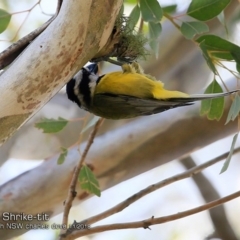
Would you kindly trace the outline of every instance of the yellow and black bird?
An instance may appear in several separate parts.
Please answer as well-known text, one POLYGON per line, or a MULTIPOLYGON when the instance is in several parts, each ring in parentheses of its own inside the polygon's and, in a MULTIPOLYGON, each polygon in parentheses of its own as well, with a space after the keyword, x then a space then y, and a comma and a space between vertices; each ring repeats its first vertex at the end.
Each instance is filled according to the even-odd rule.
POLYGON ((189 95, 182 92, 165 90, 162 82, 157 80, 153 77, 144 73, 140 66, 136 63, 129 64, 125 64, 121 67, 123 71, 112 72, 101 76, 97 76, 98 67, 95 63, 83 68, 67 83, 66 91, 69 99, 76 103, 79 107, 96 115, 99 116, 110 119, 124 119, 147 115, 155 114, 174 108, 182 106, 191 105, 195 101, 207 99, 217 98, 228 95, 239 90, 230 92, 215 94, 203 94, 189 95))

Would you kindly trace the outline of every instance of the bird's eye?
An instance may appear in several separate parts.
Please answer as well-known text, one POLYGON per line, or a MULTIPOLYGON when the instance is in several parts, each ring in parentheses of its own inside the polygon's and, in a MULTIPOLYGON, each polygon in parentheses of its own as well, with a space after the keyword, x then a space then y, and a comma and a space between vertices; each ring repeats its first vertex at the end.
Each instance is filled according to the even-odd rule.
POLYGON ((88 73, 89 72, 86 68, 82 68, 83 73, 88 73))

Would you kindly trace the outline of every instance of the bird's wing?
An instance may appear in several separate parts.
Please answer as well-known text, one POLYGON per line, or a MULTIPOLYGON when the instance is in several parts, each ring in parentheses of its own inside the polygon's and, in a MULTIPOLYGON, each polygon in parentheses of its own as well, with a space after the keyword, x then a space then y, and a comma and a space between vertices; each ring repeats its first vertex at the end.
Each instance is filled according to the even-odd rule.
POLYGON ((182 106, 191 105, 191 100, 187 102, 176 101, 168 100, 163 100, 145 99, 129 96, 124 95, 104 94, 96 94, 94 97, 94 108, 97 112, 97 114, 106 116, 106 118, 112 118, 111 112, 115 109, 116 118, 126 118, 139 116, 144 115, 149 115, 159 113, 173 108, 182 106))
POLYGON ((229 95, 240 90, 235 90, 233 91, 224 93, 208 94, 197 94, 191 95, 186 98, 172 98, 165 100, 146 99, 140 98, 124 95, 116 95, 112 94, 104 93, 95 94, 93 101, 94 109, 93 113, 100 116, 104 116, 106 118, 118 119, 135 117, 143 115, 149 115, 158 113, 174 108, 182 106, 191 105, 196 101, 208 99, 212 99, 229 95))

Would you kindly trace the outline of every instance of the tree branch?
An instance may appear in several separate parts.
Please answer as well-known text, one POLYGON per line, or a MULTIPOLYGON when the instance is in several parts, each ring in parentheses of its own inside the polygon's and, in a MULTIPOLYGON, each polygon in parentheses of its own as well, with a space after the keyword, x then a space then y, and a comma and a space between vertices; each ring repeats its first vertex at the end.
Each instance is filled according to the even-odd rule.
MULTIPOLYGON (((195 166, 184 172, 180 174, 175 175, 159 182, 151 185, 148 187, 138 192, 119 204, 111 208, 104 212, 90 218, 84 220, 78 223, 78 224, 82 224, 82 223, 90 225, 95 223, 121 211, 128 207, 133 203, 137 201, 148 194, 168 185, 181 180, 191 177, 195 178, 196 173, 197 174, 201 174, 201 171, 221 161, 227 157, 229 153, 227 152, 217 157, 198 166, 195 166)), ((240 147, 234 150, 234 154, 240 152, 240 147)))
MULTIPOLYGON (((72 203, 77 194, 76 189, 77 180, 81 169, 86 157, 89 150, 92 144, 98 130, 100 126, 104 120, 103 118, 100 118, 95 125, 95 126, 89 137, 89 139, 80 160, 77 165, 74 169, 74 171, 71 182, 68 192, 67 198, 65 202, 65 206, 64 208, 62 225, 68 226, 68 217, 70 210, 72 206, 72 203)), ((64 228, 63 231, 65 230, 64 228)))
POLYGON ((232 200, 236 198, 240 197, 240 191, 238 191, 234 193, 220 199, 216 200, 195 208, 175 214, 170 215, 163 217, 156 218, 154 217, 144 220, 135 222, 121 223, 113 224, 98 226, 88 229, 79 230, 72 233, 66 238, 64 239, 69 240, 76 239, 76 238, 84 236, 91 234, 107 231, 113 230, 126 229, 141 228, 148 229, 152 225, 160 224, 179 219, 210 209, 232 200))

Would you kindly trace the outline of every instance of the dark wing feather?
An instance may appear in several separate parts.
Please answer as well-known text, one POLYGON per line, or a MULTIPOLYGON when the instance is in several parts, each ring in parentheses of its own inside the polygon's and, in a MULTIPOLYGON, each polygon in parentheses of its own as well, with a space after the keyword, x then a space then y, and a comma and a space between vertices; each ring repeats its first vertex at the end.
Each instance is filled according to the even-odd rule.
POLYGON ((130 118, 145 115, 149 115, 158 113, 174 108, 193 104, 189 100, 185 102, 177 101, 172 101, 172 99, 166 100, 142 99, 135 97, 123 95, 105 94, 97 94, 94 96, 93 105, 94 107, 92 112, 100 116, 107 118, 115 119, 130 118))
POLYGON ((191 95, 187 98, 173 98, 165 100, 143 99, 131 96, 123 95, 117 95, 104 93, 100 94, 95 94, 92 105, 93 106, 90 110, 95 114, 106 118, 115 119, 130 118, 145 115, 149 115, 158 113, 174 108, 188 105, 192 105, 194 101, 198 101, 206 99, 212 99, 221 97, 226 96, 232 93, 239 91, 238 89, 233 91, 224 93, 208 94, 197 94, 191 95))

